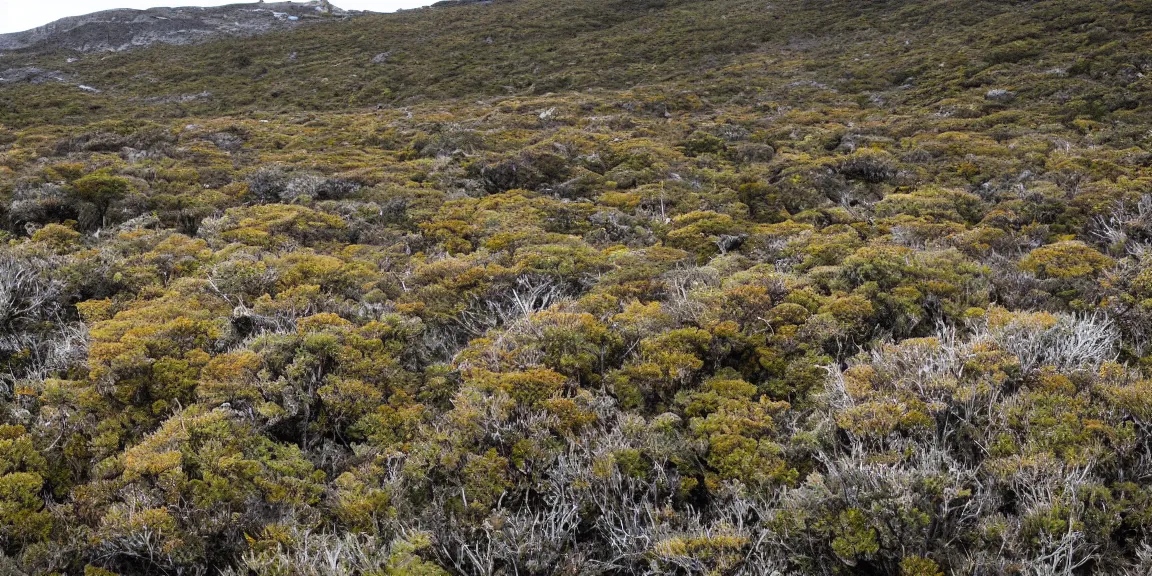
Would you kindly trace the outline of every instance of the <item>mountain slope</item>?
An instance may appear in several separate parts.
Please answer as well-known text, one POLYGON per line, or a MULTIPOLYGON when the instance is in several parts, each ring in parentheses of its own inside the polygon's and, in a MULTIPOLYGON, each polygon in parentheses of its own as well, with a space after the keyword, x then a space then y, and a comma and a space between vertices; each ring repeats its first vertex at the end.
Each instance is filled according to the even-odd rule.
MULTIPOLYGON (((921 2, 900 6, 884 2, 852 4, 814 0, 773 7, 746 0, 635 2, 600 0, 576 3, 521 0, 418 10, 397 14, 368 16, 337 25, 178 49, 158 47, 141 54, 66 62, 64 56, 34 59, 0 59, 0 67, 34 66, 71 75, 76 82, 125 96, 163 100, 212 91, 212 101, 184 104, 180 110, 244 111, 258 108, 335 109, 405 103, 448 97, 479 97, 601 88, 613 90, 658 83, 691 91, 699 97, 747 97, 794 82, 814 83, 847 93, 875 92, 928 104, 971 86, 1013 82, 1023 72, 1028 83, 1043 84, 1045 71, 1072 68, 1081 60, 1094 62, 1092 76, 1081 74, 1070 84, 1087 87, 1084 82, 1137 83, 1146 34, 1138 24, 1146 15, 1140 2, 1117 2, 1100 9, 1072 3, 1014 3, 995 1, 968 3, 963 11, 948 10, 946 2, 921 2)), ((12 123, 21 103, 13 101, 1 121, 12 123)), ((101 102, 101 110, 118 102, 101 102)))
POLYGON ((247 37, 88 55, 50 46, 0 55, 0 574, 268 576, 419 575, 1144 576, 1152 572, 1152 7, 1143 1, 494 0, 335 20, 247 37))
POLYGON ((313 1, 301 3, 287 2, 240 4, 216 7, 155 8, 147 10, 118 9, 65 18, 31 30, 0 35, 0 51, 21 50, 47 51, 64 50, 85 53, 115 52, 157 44, 183 45, 203 42, 222 36, 244 36, 291 28, 302 22, 347 15, 345 11, 332 7, 327 2, 313 1))

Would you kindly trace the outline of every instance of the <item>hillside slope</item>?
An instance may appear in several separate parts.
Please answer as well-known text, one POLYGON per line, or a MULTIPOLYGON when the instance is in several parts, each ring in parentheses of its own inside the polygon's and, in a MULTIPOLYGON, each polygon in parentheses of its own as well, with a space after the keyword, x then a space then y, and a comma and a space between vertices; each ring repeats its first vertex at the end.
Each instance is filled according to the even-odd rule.
MULTIPOLYGON (((970 2, 961 12, 938 0, 899 5, 887 2, 848 3, 814 0, 774 6, 747 0, 633 2, 516 0, 431 8, 386 15, 371 15, 338 24, 185 48, 156 47, 145 52, 66 61, 71 56, 0 58, 0 68, 34 66, 63 73, 108 95, 80 99, 74 105, 102 110, 140 107, 140 99, 153 103, 141 114, 232 113, 256 109, 327 110, 412 103, 430 99, 505 96, 594 88, 617 90, 658 83, 710 99, 762 98, 796 82, 867 97, 877 93, 915 104, 930 104, 974 87, 1025 82, 1037 91, 1030 102, 1061 104, 1047 97, 1066 89, 1083 90, 1089 98, 1115 87, 1127 103, 1143 83, 1146 6, 1139 2, 1114 2, 1102 7, 1074 2, 970 2), (1054 79, 1052 71, 1072 69, 1072 80, 1054 79), (209 91, 213 98, 167 105, 209 91)), ((20 109, 38 104, 20 99, 18 90, 7 97, 1 122, 16 123, 20 109)), ((37 115, 59 114, 70 107, 58 99, 35 109, 37 115)))
POLYGON ((350 18, 246 37, 87 55, 56 47, 0 53, 0 540, 0 574, 578 575, 1141 576, 1152 573, 1152 12, 1142 1, 493 0, 350 18))

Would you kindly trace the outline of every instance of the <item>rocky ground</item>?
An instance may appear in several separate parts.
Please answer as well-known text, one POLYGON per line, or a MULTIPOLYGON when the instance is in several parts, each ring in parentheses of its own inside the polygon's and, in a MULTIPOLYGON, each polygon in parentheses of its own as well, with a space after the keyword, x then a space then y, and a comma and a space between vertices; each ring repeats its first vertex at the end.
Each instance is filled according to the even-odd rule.
POLYGON ((154 8, 146 10, 118 9, 65 18, 31 30, 0 35, 0 50, 36 50, 64 48, 84 53, 121 51, 156 44, 187 45, 222 36, 244 36, 291 28, 304 23, 352 15, 347 11, 341 10, 324 1, 292 2, 237 4, 218 7, 196 7, 154 8))

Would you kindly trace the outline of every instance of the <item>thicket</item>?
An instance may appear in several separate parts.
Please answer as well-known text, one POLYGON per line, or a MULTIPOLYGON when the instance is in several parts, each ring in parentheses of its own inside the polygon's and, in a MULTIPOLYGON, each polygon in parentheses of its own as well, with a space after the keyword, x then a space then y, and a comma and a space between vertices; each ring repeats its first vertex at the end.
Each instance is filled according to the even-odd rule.
MULTIPOLYGON (((372 17, 257 38, 81 59, 75 71, 105 81, 106 93, 74 93, 55 85, 0 86, 0 384, 0 572, 19 574, 323 575, 352 574, 1143 575, 1152 572, 1152 65, 1151 11, 1141 2, 972 2, 940 12, 934 2, 543 2, 519 0, 372 17), (213 85, 210 99, 167 99, 213 85), (299 55, 278 71, 270 63, 291 48, 299 55), (251 53, 239 72, 221 57, 251 53)), ((4 55, 51 65, 64 54, 4 55)))

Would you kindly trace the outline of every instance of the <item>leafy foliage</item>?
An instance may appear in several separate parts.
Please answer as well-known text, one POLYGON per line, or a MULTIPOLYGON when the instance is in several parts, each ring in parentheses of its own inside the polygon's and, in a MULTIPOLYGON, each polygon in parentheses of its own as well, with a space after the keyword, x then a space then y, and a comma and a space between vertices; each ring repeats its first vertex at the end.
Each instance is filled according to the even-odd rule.
POLYGON ((682 0, 651 2, 515 0, 451 5, 323 24, 263 36, 80 58, 52 51, 4 53, 0 64, 64 70, 103 92, 20 82, 0 85, 0 547, 0 570, 17 574, 447 574, 1144 575, 1152 568, 1152 176, 1149 9, 1141 2, 881 2, 682 0))

